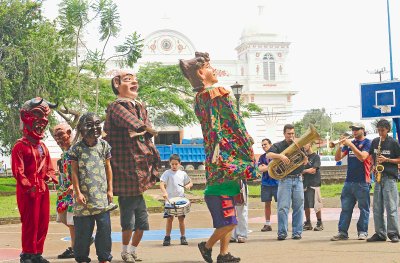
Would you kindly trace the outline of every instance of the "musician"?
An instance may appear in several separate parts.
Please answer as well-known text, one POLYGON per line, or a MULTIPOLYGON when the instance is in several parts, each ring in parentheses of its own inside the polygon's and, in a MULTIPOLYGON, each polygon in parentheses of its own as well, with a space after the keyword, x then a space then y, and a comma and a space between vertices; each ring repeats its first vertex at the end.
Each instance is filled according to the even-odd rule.
MULTIPOLYGON (((397 183, 398 177, 398 164, 400 164, 400 146, 398 142, 387 134, 392 129, 389 121, 382 119, 378 121, 377 126, 379 137, 373 139, 369 152, 374 162, 374 166, 383 165, 384 169, 381 174, 380 181, 376 181, 375 184, 373 202, 373 211, 375 231, 374 235, 367 239, 367 242, 386 241, 387 236, 393 242, 399 242, 399 230, 398 207, 399 200, 397 183), (384 216, 385 207, 386 208, 387 220, 387 225, 386 227, 384 216)), ((377 173, 375 170, 375 179, 377 173)))
POLYGON ((106 111, 106 119, 104 125, 105 139, 112 147, 111 154, 113 157, 111 161, 113 176, 113 192, 115 196, 119 196, 118 200, 120 209, 120 220, 122 231, 122 250, 121 257, 126 262, 134 262, 137 258, 136 249, 142 238, 144 231, 149 229, 148 214, 143 194, 146 190, 154 185, 159 175, 160 157, 152 141, 152 137, 157 135, 157 131, 153 129, 148 116, 147 111, 143 103, 137 100, 139 86, 135 74, 125 71, 120 71, 111 79, 111 85, 113 92, 117 95, 117 99, 109 105, 106 111))
POLYGON ((322 231, 324 229, 321 216, 322 204, 322 199, 320 190, 321 184, 320 166, 321 166, 320 156, 313 151, 312 147, 313 143, 311 142, 304 145, 304 149, 306 152, 309 162, 305 166, 303 173, 304 201, 304 208, 306 220, 303 226, 303 231, 306 230, 322 231), (310 217, 311 212, 311 208, 313 208, 316 214, 317 220, 317 224, 313 229, 310 217))
POLYGON ((278 180, 275 179, 269 176, 268 169, 268 165, 269 161, 266 156, 269 149, 272 145, 271 141, 267 137, 261 141, 262 149, 266 152, 261 155, 258 161, 258 165, 259 171, 263 173, 261 183, 261 201, 265 203, 264 208, 265 220, 266 220, 265 224, 261 230, 263 232, 272 231, 270 219, 271 213, 271 204, 273 197, 276 203, 277 202, 278 180))
POLYGON ((206 179, 205 200, 212 217, 215 230, 207 242, 200 242, 198 246, 202 256, 206 262, 212 262, 212 247, 220 240, 220 252, 217 258, 217 262, 239 262, 240 258, 234 256, 229 253, 229 242, 231 233, 237 223, 233 196, 238 195, 240 191, 239 181, 256 176, 254 155, 252 147, 254 141, 247 132, 246 128, 231 99, 230 92, 222 87, 211 87, 218 82, 216 71, 211 65, 208 53, 195 52, 195 58, 187 60, 180 60, 180 66, 184 75, 189 81, 197 93, 195 99, 195 112, 201 125, 204 139, 206 158, 205 162, 206 168, 206 179))
MULTIPOLYGON (((277 204, 278 208, 278 240, 286 240, 288 229, 288 216, 291 203, 293 211, 292 216, 292 239, 298 240, 302 239, 303 223, 304 193, 303 187, 303 183, 301 174, 304 169, 304 164, 308 163, 308 158, 304 155, 304 163, 299 166, 283 179, 279 181, 278 188, 278 200, 277 204)), ((272 145, 268 152, 266 157, 270 159, 278 159, 288 165, 291 161, 289 158, 281 153, 293 143, 295 135, 294 125, 290 124, 286 124, 283 130, 284 136, 284 140, 272 145)))
POLYGON ((360 212, 360 216, 357 224, 358 240, 365 240, 368 235, 368 227, 370 207, 370 171, 371 162, 369 156, 371 141, 365 137, 365 126, 361 123, 354 123, 348 127, 352 129, 353 140, 345 138, 338 143, 338 147, 335 154, 335 160, 337 161, 341 160, 344 156, 348 155, 348 164, 346 180, 342 189, 341 198, 341 206, 342 208, 338 225, 338 234, 332 237, 331 241, 348 240, 348 231, 354 207, 357 201, 360 212))

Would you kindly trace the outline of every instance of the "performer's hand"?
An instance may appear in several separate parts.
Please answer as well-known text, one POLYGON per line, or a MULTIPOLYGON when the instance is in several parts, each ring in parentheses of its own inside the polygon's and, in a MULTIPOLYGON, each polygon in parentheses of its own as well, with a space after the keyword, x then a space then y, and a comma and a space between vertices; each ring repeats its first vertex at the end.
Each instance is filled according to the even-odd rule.
POLYGON ((158 135, 158 131, 157 131, 154 129, 150 127, 146 127, 145 129, 147 133, 148 132, 154 136, 157 136, 158 135))
POLYGON ((163 195, 164 200, 167 200, 168 199, 168 195, 169 194, 165 193, 163 195))
POLYGON ((113 191, 109 190, 111 191, 107 191, 107 194, 108 202, 111 203, 113 202, 113 191))
POLYGON ((73 185, 70 185, 66 191, 67 196, 68 195, 72 195, 73 191, 73 185))
POLYGON ((190 191, 191 188, 191 184, 190 183, 184 186, 185 189, 190 191))
POLYGON ((346 139, 344 140, 343 140, 342 144, 346 146, 350 146, 352 143, 350 139, 346 139))
POLYGON ((283 164, 289 164, 290 163, 290 159, 286 156, 282 154, 279 154, 279 159, 283 162, 285 163, 283 164))
POLYGON ((138 133, 137 132, 132 130, 128 130, 129 136, 132 138, 142 135, 143 135, 147 132, 145 131, 138 133))
POLYGON ((78 203, 86 205, 86 200, 85 196, 81 193, 78 194, 76 199, 78 203))
POLYGON ((389 161, 388 160, 388 158, 382 155, 380 155, 377 159, 378 163, 381 163, 389 161))

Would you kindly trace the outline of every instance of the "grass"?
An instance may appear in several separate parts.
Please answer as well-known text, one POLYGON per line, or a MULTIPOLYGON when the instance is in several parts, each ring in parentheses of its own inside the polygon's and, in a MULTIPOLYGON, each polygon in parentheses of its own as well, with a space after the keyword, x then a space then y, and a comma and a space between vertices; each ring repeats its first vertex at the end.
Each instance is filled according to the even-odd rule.
MULTIPOLYGON (((15 194, 10 196, 0 196, 0 218, 15 217, 19 217, 19 211, 17 207, 16 198, 15 194)), ((150 196, 146 195, 144 195, 147 207, 159 207, 163 205, 157 200, 150 196)), ((50 212, 51 216, 56 214, 56 209, 55 207, 57 196, 55 192, 50 193, 50 212)), ((118 197, 116 196, 113 201, 114 203, 118 203, 118 197)), ((12 191, 15 192, 15 188, 13 188, 12 191)))
MULTIPOLYGON (((331 184, 329 185, 322 185, 321 188, 321 193, 322 197, 327 197, 325 198, 332 197, 340 197, 343 186, 343 184, 331 184)), ((251 196, 258 197, 260 196, 261 186, 259 185, 249 185, 249 195, 251 196)), ((204 195, 204 190, 191 190, 190 192, 195 195, 200 196, 204 195)), ((398 189, 400 189, 400 181, 396 184, 398 185, 398 189)), ((371 192, 372 194, 374 190, 374 186, 372 186, 371 192)))

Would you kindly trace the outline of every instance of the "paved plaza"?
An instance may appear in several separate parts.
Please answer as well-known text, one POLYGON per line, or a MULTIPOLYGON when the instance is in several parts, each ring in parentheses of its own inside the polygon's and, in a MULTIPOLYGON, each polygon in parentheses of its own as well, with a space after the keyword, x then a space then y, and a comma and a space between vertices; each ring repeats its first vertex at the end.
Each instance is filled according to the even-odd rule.
MULTIPOLYGON (((349 233, 349 240, 333 242, 328 240, 337 233, 337 223, 339 216, 340 208, 324 208, 323 215, 325 229, 321 232, 311 231, 304 232, 301 240, 288 239, 284 241, 276 241, 276 216, 272 216, 273 232, 260 232, 264 222, 262 205, 257 203, 259 199, 251 199, 249 218, 249 227, 250 231, 248 241, 242 244, 234 243, 229 247, 233 255, 243 258, 241 262, 277 262, 281 263, 286 262, 306 263, 313 262, 377 262, 381 263, 388 262, 400 262, 400 243, 383 242, 373 243, 357 240, 356 227, 356 220, 358 216, 358 208, 355 211, 349 233)), ((143 263, 152 262, 178 262, 187 263, 204 262, 197 248, 197 243, 203 240, 212 232, 211 218, 205 205, 195 203, 186 218, 187 235, 189 246, 181 246, 177 240, 179 236, 177 220, 174 221, 174 233, 171 247, 162 247, 162 240, 164 235, 165 223, 161 213, 150 213, 150 223, 151 231, 145 234, 144 240, 139 247, 138 253, 143 263)), ((0 262, 19 262, 18 257, 20 250, 20 224, 0 225, 0 262)), ((74 262, 74 259, 60 260, 56 257, 69 246, 67 228, 55 222, 50 222, 49 232, 46 240, 44 256, 52 262, 74 262)), ((120 254, 121 249, 119 220, 119 216, 112 216, 113 244, 113 262, 122 262, 120 254)), ((97 262, 94 245, 91 249, 91 257, 93 262, 97 262)), ((218 247, 215 247, 213 253, 214 263, 218 254, 218 247)), ((369 227, 371 236, 373 233, 372 213, 369 227)), ((312 219, 315 225, 315 215, 312 219)))

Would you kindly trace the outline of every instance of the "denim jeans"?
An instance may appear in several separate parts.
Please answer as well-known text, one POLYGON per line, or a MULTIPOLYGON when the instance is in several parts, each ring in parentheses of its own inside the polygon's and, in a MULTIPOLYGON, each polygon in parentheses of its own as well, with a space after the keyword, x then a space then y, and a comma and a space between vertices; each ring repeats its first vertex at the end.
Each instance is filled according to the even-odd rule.
POLYGON ((279 181, 278 190, 278 200, 277 204, 278 210, 278 236, 282 236, 286 237, 288 230, 288 219, 289 209, 292 204, 292 211, 293 209, 292 218, 292 236, 301 236, 303 230, 302 223, 303 225, 304 195, 303 184, 301 176, 294 178, 285 178, 279 181))
POLYGON ((380 183, 375 183, 374 195, 373 202, 373 212, 375 231, 377 234, 383 238, 386 238, 386 235, 395 235, 399 236, 399 229, 398 208, 399 200, 398 195, 397 180, 391 177, 386 176, 382 176, 380 183), (384 210, 386 207, 387 221, 387 230, 384 216, 384 210))
POLYGON ((369 195, 371 187, 369 183, 363 183, 345 182, 342 190, 341 197, 341 206, 342 208, 338 225, 338 229, 339 233, 347 237, 348 237, 348 231, 352 216, 353 210, 355 206, 356 202, 358 202, 358 207, 360 211, 360 215, 359 219, 357 223, 357 229, 358 235, 363 234, 368 234, 368 226, 370 210, 370 195, 369 195))
POLYGON ((96 253, 99 261, 111 261, 112 257, 111 252, 112 243, 111 236, 111 229, 110 212, 105 212, 100 214, 87 216, 74 216, 75 236, 75 243, 73 248, 75 256, 75 260, 78 262, 90 262, 89 254, 90 250, 90 243, 95 224, 96 222, 97 229, 96 233, 95 240, 96 253))

